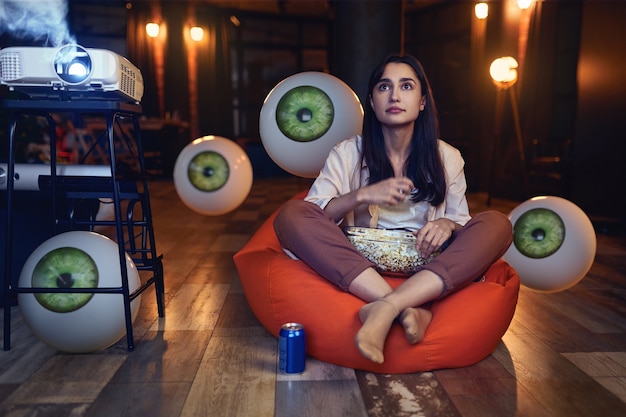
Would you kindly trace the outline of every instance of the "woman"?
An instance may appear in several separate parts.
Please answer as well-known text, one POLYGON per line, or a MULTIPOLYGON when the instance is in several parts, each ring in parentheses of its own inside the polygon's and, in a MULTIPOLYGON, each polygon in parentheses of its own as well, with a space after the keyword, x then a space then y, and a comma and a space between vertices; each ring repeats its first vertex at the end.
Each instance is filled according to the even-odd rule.
POLYGON ((497 211, 489 211, 470 217, 465 192, 464 162, 458 150, 439 139, 437 114, 430 86, 420 63, 411 56, 390 56, 374 69, 369 81, 368 100, 364 113, 363 134, 338 143, 330 153, 324 167, 304 200, 292 200, 283 206, 274 223, 276 233, 284 249, 304 261, 326 279, 367 302, 358 312, 362 325, 355 337, 355 344, 363 356, 379 364, 384 361, 383 349, 388 332, 397 318, 403 327, 408 341, 413 344, 421 342, 433 315, 424 305, 433 300, 446 296, 480 278, 490 265, 504 254, 512 240, 512 227, 507 217, 497 211), (416 249, 426 258, 435 252, 446 248, 394 290, 377 271, 374 265, 352 246, 341 229, 350 225, 391 229, 409 229, 416 235, 416 249))

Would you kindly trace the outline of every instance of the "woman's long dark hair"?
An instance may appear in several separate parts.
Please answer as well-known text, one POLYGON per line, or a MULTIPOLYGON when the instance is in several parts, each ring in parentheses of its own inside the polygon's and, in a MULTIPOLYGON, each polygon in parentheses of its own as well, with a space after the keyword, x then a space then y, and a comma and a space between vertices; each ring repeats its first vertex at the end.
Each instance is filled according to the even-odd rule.
MULTIPOLYGON (((425 108, 421 111, 415 123, 409 157, 405 163, 404 170, 407 177, 411 179, 418 191, 412 194, 411 200, 415 202, 427 201, 435 207, 444 201, 446 189, 445 173, 438 149, 439 128, 437 111, 430 85, 422 66, 418 60, 411 56, 390 55, 373 70, 370 77, 368 87, 368 98, 371 98, 373 90, 382 77, 385 67, 389 63, 404 63, 413 68, 420 83, 422 93, 425 97, 425 108)), ((394 171, 385 149, 381 123, 377 118, 369 102, 365 104, 363 127, 363 153, 362 157, 369 169, 370 175, 369 183, 372 184, 394 176, 394 171)))

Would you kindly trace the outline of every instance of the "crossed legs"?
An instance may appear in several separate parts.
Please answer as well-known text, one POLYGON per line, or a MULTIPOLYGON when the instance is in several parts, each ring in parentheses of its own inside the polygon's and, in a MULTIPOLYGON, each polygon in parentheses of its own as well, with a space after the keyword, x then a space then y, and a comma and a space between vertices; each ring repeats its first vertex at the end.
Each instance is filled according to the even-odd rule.
POLYGON ((370 268, 361 273, 353 280, 348 289, 351 293, 364 300, 369 302, 360 309, 359 314, 362 326, 355 336, 355 344, 362 355, 376 363, 383 363, 384 359, 383 351, 388 332, 395 320, 399 320, 404 329, 407 340, 412 344, 420 342, 423 338, 426 330, 432 319, 432 314, 429 310, 414 306, 419 306, 438 297, 443 292, 443 282, 439 276, 428 270, 420 271, 409 278, 394 291, 374 269, 370 268))

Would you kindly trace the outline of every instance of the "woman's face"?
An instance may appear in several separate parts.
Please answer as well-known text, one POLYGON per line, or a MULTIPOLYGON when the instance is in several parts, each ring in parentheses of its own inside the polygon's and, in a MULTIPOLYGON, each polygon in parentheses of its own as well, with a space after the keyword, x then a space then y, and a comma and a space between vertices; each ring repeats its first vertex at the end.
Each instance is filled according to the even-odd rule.
POLYGON ((395 126, 398 127, 409 124, 414 123, 420 112, 424 109, 425 97, 422 93, 420 83, 412 67, 407 64, 401 63, 390 63, 385 66, 384 71, 378 83, 374 87, 370 99, 370 103, 378 120, 384 125, 391 127, 395 126))

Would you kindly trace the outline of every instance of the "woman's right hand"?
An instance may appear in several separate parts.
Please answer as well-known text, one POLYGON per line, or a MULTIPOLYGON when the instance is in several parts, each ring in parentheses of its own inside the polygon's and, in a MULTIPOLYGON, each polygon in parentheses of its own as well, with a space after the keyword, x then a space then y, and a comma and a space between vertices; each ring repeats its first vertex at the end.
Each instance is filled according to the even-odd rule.
POLYGON ((340 196, 334 198, 329 201, 324 210, 336 221, 340 221, 346 213, 353 210, 358 206, 364 204, 384 204, 395 205, 401 203, 409 195, 414 186, 411 180, 405 177, 393 177, 374 184, 365 186, 340 196))
POLYGON ((362 187, 358 191, 358 195, 357 199, 360 203, 375 204, 381 205, 385 204, 393 206, 398 204, 405 200, 410 194, 414 186, 411 180, 406 177, 392 177, 373 184, 362 187))

